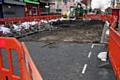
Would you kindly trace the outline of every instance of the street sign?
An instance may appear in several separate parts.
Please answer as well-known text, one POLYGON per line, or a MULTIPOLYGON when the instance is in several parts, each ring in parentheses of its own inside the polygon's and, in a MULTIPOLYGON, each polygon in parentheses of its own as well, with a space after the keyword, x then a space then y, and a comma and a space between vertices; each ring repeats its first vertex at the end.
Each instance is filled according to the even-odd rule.
POLYGON ((67 6, 67 1, 65 0, 63 0, 65 6, 66 4, 67 6))
POLYGON ((47 2, 45 6, 45 8, 49 8, 49 3, 47 2))
POLYGON ((48 2, 47 1, 46 6, 48 6, 48 2))

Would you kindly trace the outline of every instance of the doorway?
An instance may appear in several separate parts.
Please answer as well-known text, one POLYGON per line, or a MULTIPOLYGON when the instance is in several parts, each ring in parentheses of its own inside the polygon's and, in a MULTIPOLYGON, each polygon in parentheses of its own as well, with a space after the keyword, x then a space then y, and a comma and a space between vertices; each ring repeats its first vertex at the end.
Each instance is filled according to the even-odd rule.
POLYGON ((3 18, 2 13, 2 5, 0 3, 0 18, 3 18))
POLYGON ((25 7, 25 16, 39 16, 40 14, 40 8, 38 4, 38 6, 32 5, 28 5, 26 6, 25 7))

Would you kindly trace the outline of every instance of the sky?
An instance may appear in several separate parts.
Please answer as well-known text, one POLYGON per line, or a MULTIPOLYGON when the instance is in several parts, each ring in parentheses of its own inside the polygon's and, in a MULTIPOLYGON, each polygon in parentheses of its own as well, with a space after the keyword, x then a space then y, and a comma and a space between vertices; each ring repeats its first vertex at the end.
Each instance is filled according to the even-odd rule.
POLYGON ((92 0, 91 5, 92 9, 97 8, 101 9, 103 12, 108 6, 109 8, 112 0, 92 0))

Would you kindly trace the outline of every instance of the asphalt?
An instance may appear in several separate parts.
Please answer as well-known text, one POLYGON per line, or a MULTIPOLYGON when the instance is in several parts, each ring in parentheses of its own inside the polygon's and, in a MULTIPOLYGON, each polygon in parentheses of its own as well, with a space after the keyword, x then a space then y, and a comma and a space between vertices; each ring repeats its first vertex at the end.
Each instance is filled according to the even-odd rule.
POLYGON ((115 80, 115 77, 112 68, 99 68, 98 66, 104 62, 102 62, 96 58, 99 52, 107 51, 107 46, 103 44, 94 44, 94 47, 92 43, 85 43, 81 44, 75 43, 53 43, 47 44, 49 43, 31 42, 25 42, 26 45, 35 64, 40 73, 43 78, 43 80, 115 80), (92 53, 91 54, 91 55, 88 54, 92 53))
MULTIPOLYGON (((107 46, 103 44, 99 44, 85 43, 81 44, 77 43, 50 43, 32 42, 25 42, 26 45, 33 60, 38 70, 43 78, 43 80, 116 80, 112 69, 110 66, 106 68, 99 68, 98 66, 102 64, 104 63, 102 62, 98 59, 97 58, 98 53, 105 51, 107 51, 107 46)), ((19 73, 19 69, 18 60, 16 56, 17 56, 17 51, 12 50, 12 57, 14 70, 14 74, 18 76, 20 75, 19 73)), ((8 69, 9 69, 8 59, 7 52, 5 49, 2 49, 3 63, 5 68, 8 69)))

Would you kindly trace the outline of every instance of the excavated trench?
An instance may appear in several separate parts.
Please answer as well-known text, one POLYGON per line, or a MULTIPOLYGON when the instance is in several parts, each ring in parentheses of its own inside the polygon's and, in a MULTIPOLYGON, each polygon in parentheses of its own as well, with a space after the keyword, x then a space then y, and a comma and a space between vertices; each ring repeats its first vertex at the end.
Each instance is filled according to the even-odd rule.
POLYGON ((78 20, 74 20, 76 21, 65 21, 61 22, 53 23, 53 26, 57 28, 56 29, 52 31, 44 31, 34 34, 23 37, 17 40, 21 41, 19 42, 23 41, 25 42, 32 41, 48 42, 71 42, 86 43, 99 43, 100 41, 103 29, 104 22, 103 21, 89 20, 91 21, 86 20, 88 21, 78 20))

